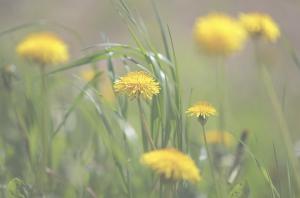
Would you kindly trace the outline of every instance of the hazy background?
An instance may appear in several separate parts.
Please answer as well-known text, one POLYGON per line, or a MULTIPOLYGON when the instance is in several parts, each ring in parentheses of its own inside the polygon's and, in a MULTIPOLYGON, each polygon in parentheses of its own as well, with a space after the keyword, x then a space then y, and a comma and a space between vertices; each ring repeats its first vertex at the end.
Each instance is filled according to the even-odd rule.
MULTIPOLYGON (((241 12, 258 11, 269 13, 280 25, 283 35, 278 43, 263 45, 264 53, 268 58, 279 95, 283 93, 283 86, 287 86, 286 109, 289 115, 293 115, 289 121, 292 127, 300 128, 299 119, 300 106, 298 104, 300 80, 299 82, 300 71, 293 63, 287 51, 284 37, 286 36, 296 51, 300 51, 299 23, 300 15, 300 1, 296 0, 222 0, 218 1, 190 0, 159 0, 157 5, 164 22, 169 25, 173 35, 176 50, 181 69, 181 76, 183 80, 185 94, 189 94, 191 87, 196 92, 194 101, 198 97, 214 100, 210 90, 215 89, 215 72, 213 66, 213 61, 209 61, 198 53, 197 49, 192 36, 193 25, 196 18, 212 11, 223 11, 236 16, 241 12)), ((130 43, 130 37, 125 26, 114 5, 110 0, 54 0, 50 1, 40 0, 0 0, 0 22, 2 30, 22 24, 42 20, 61 24, 71 29, 79 35, 81 42, 78 41, 77 37, 62 29, 53 28, 59 34, 69 43, 73 58, 82 56, 81 49, 97 43, 104 42, 101 35, 105 34, 111 42, 130 43)), ((245 50, 229 58, 226 64, 227 81, 229 105, 234 113, 235 106, 238 110, 259 109, 256 96, 258 92, 257 75, 254 64, 251 44, 248 44, 245 50)), ((155 42, 160 47, 159 32, 150 0, 128 0, 132 8, 142 17, 149 29, 149 33, 155 42)), ((15 44, 20 38, 20 34, 12 38, 15 44)), ((265 102, 268 103, 268 98, 264 98, 265 102)))
MULTIPOLYGON (((179 64, 182 89, 186 106, 192 89, 191 101, 204 100, 217 104, 215 73, 215 62, 204 56, 198 51, 192 35, 194 22, 198 16, 205 15, 213 11, 217 11, 229 13, 233 16, 237 16, 241 12, 247 12, 258 11, 270 14, 279 25, 283 34, 278 43, 273 44, 265 43, 262 47, 265 60, 273 78, 277 93, 280 99, 295 143, 300 139, 300 107, 299 103, 300 93, 300 70, 294 63, 288 50, 288 45, 292 46, 300 56, 300 0, 189 0, 157 0, 157 5, 164 22, 170 26, 171 31, 179 64)), ((0 0, 0 31, 23 24, 44 20, 62 25, 71 29, 73 31, 67 31, 63 28, 43 26, 43 30, 56 31, 69 45, 73 60, 86 54, 82 49, 101 42, 104 34, 111 42, 120 43, 132 43, 127 29, 113 4, 110 0, 0 0)), ((272 157, 272 148, 273 144, 280 150, 282 143, 278 135, 278 126, 273 116, 273 112, 269 100, 259 79, 257 69, 253 55, 253 46, 249 42, 244 50, 228 58, 225 64, 227 109, 226 113, 227 129, 237 135, 246 127, 253 135, 250 144, 252 150, 260 160, 265 161, 272 157)), ((141 16, 149 30, 149 34, 158 47, 162 48, 159 30, 150 0, 128 0, 137 15, 141 16)), ((0 53, 14 54, 15 44, 33 29, 28 29, 0 38, 0 53), (13 42, 6 42, 8 38, 13 42)), ((6 56, 1 63, 12 64, 15 57, 6 56)), ((199 127, 194 127, 194 131, 199 130, 199 127)), ((259 186, 258 182, 252 184, 259 186)), ((280 154, 285 157, 285 152, 280 154)), ((196 121, 191 124, 197 125, 196 121)), ((208 124, 213 125, 214 121, 208 124)))
MULTIPOLYGON (((126 41, 127 36, 126 30, 112 4, 110 0, 54 0, 50 1, 42 0, 0 0, 0 22, 2 30, 6 28, 43 19, 60 23, 73 29, 81 35, 86 46, 100 40, 100 33, 104 31, 113 41, 126 41)), ((186 44, 192 45, 192 40, 188 39, 191 35, 191 30, 196 17, 212 11, 225 11, 234 14, 244 11, 259 11, 266 12, 273 16, 280 25, 282 29, 296 46, 300 44, 298 20, 300 16, 300 1, 296 0, 254 0, 250 1, 242 0, 213 0, 209 1, 199 0, 162 0, 157 1, 161 14, 165 20, 171 27, 177 42, 186 42, 186 44)), ((129 0, 133 7, 137 9, 139 14, 144 18, 145 22, 151 25, 153 22, 153 11, 149 0, 129 0)))
MULTIPOLYGON (((162 18, 170 27, 173 37, 180 67, 184 93, 189 93, 190 89, 194 89, 193 101, 199 98, 214 100, 215 95, 210 92, 215 89, 215 74, 214 63, 204 58, 198 51, 193 39, 192 32, 195 19, 212 11, 223 11, 236 16, 241 12, 256 11, 269 13, 279 24, 283 35, 277 44, 267 44, 263 47, 265 55, 269 57, 268 62, 272 72, 279 96, 283 91, 283 87, 287 86, 286 92, 288 93, 285 102, 287 115, 293 115, 289 119, 292 128, 300 128, 299 118, 300 106, 297 101, 300 95, 299 88, 300 83, 299 79, 300 71, 291 60, 286 47, 285 36, 298 52, 300 47, 299 27, 300 11, 300 0, 257 0, 253 1, 239 0, 214 0, 210 1, 198 0, 161 0, 157 3, 162 18)), ((0 26, 2 30, 22 24, 43 20, 61 24, 73 30, 76 34, 71 33, 62 29, 50 27, 49 29, 58 33, 69 43, 73 58, 80 57, 83 53, 81 49, 97 43, 103 42, 102 35, 105 34, 111 42, 132 43, 127 30, 113 4, 110 0, 54 0, 50 1, 40 0, 0 0, 0 26), (81 42, 77 40, 76 33, 80 38, 81 42)), ((244 51, 230 57, 226 64, 227 94, 230 110, 234 114, 235 110, 241 113, 256 109, 263 111, 258 104, 258 99, 268 103, 268 98, 259 99, 257 96, 260 86, 257 82, 257 74, 255 70, 251 43, 249 43, 244 51)), ((149 33, 155 43, 160 47, 159 32, 150 0, 128 0, 132 8, 142 17, 149 29, 149 33)), ((23 35, 18 34, 13 37, 14 42, 18 41, 23 35)), ((240 123, 240 117, 235 121, 240 123)))
MULTIPOLYGON (((218 0, 207 1, 201 0, 159 0, 157 5, 164 22, 170 26, 174 41, 180 68, 183 87, 182 91, 188 94, 193 88, 192 100, 203 99, 216 100, 211 90, 215 90, 215 73, 214 62, 206 59, 198 51, 193 39, 192 32, 195 19, 212 11, 223 11, 238 17, 239 12, 256 11, 269 13, 279 24, 283 35, 277 44, 267 44, 263 46, 265 56, 269 57, 267 61, 272 72, 279 96, 283 94, 283 87, 286 86, 285 110, 289 117, 288 121, 292 129, 300 127, 299 117, 300 107, 297 100, 300 96, 299 87, 300 83, 299 79, 300 71, 292 61, 287 50, 285 36, 297 52, 300 47, 299 27, 300 11, 300 1, 296 0, 218 0)), ((126 43, 132 43, 126 28, 116 10, 111 0, 54 0, 50 1, 40 0, 0 0, 0 26, 2 30, 22 24, 43 20, 61 24, 71 29, 76 33, 74 34, 59 28, 48 27, 49 29, 58 33, 69 43, 73 58, 80 57, 83 53, 81 49, 97 43, 103 42, 102 35, 105 34, 111 42, 126 43), (81 42, 77 40, 76 34, 80 37, 81 42)), ((263 92, 258 81, 257 74, 253 58, 252 47, 249 42, 245 50, 229 58, 226 62, 226 81, 229 112, 235 117, 235 112, 239 112, 232 121, 232 127, 238 130, 244 127, 242 123, 249 111, 257 110, 259 116, 265 110, 266 115, 271 114, 267 107, 260 108, 269 103, 267 96, 257 97, 259 93, 263 92)), ((149 29, 149 33, 155 43, 160 47, 159 32, 150 0, 128 0, 132 8, 142 17, 149 29)), ((15 44, 25 33, 14 35, 12 39, 15 44)))

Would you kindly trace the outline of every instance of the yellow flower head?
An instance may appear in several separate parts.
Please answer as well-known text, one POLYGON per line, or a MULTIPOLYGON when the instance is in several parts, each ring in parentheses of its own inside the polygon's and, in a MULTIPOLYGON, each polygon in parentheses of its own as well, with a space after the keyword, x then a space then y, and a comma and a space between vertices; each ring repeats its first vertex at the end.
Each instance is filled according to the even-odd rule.
POLYGON ((204 101, 200 101, 191 107, 185 112, 188 113, 193 116, 194 115, 198 117, 203 117, 205 119, 211 116, 213 116, 217 114, 217 112, 215 108, 210 104, 209 103, 204 101))
POLYGON ((16 49, 17 53, 22 57, 35 62, 39 64, 45 65, 46 64, 56 64, 63 63, 68 61, 69 57, 67 46, 62 40, 53 34, 52 33, 44 32, 40 32, 42 33, 38 33, 30 34, 19 43, 16 49))
POLYGON ((173 180, 184 180, 194 182, 200 181, 201 178, 199 170, 192 159, 188 156, 177 150, 173 148, 164 149, 156 150, 143 154, 141 158, 141 163, 149 167, 157 173, 162 176, 166 179, 173 180))
POLYGON ((205 133, 208 145, 209 144, 223 144, 224 142, 224 145, 229 147, 233 145, 234 141, 234 138, 232 134, 228 132, 216 131, 209 131, 205 133))
POLYGON ((199 17, 196 22, 194 28, 194 33, 196 40, 200 46, 203 50, 210 54, 219 55, 227 55, 235 52, 242 49, 247 38, 247 33, 237 20, 234 19, 227 15, 219 13, 214 13, 203 17, 199 17))
POLYGON ((137 71, 135 72, 131 72, 126 75, 122 77, 114 83, 114 88, 116 92, 124 93, 131 97, 137 97, 142 96, 146 99, 152 99, 153 95, 157 95, 158 94, 160 90, 159 83, 154 80, 152 76, 151 76, 145 72, 141 71, 137 71))
POLYGON ((81 72, 81 76, 85 81, 89 81, 93 79, 95 77, 95 73, 94 70, 90 69, 86 69, 88 70, 85 70, 81 72))
POLYGON ((240 14, 240 21, 241 23, 248 32, 253 36, 261 36, 265 38, 271 42, 275 42, 280 36, 280 30, 278 26, 269 15, 264 14, 260 13, 249 13, 245 14, 240 14))

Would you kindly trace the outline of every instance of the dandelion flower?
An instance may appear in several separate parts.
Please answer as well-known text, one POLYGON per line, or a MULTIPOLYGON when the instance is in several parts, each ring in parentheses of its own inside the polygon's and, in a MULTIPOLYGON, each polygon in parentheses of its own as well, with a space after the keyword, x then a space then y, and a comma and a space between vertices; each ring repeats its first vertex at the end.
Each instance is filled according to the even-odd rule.
POLYGON ((244 27, 249 33, 251 35, 257 37, 255 36, 260 36, 270 41, 271 42, 275 42, 280 36, 280 30, 277 24, 276 23, 269 15, 261 13, 242 13, 239 18, 241 23, 244 27))
POLYGON ((200 101, 194 105, 187 110, 186 113, 187 113, 193 116, 194 114, 197 117, 203 117, 205 118, 216 115, 217 111, 216 110, 212 105, 207 102, 203 101, 200 101))
POLYGON ((154 78, 145 72, 141 71, 137 71, 135 72, 131 72, 126 75, 122 77, 114 83, 114 88, 116 92, 127 94, 130 97, 137 97, 141 96, 145 98, 146 99, 152 99, 153 95, 158 95, 160 90, 159 83, 154 80, 154 78))
POLYGON ((233 145, 234 139, 233 135, 232 134, 228 132, 216 131, 209 131, 205 133, 208 145, 209 144, 223 144, 224 142, 224 145, 229 147, 233 145))
POLYGON ((227 15, 220 13, 213 13, 203 17, 199 17, 196 21, 194 28, 194 33, 196 40, 202 49, 206 52, 210 54, 219 55, 228 55, 233 53, 242 49, 247 38, 247 33, 243 27, 238 21, 227 15))
POLYGON ((67 46, 62 40, 55 35, 51 33, 45 32, 40 32, 42 33, 37 33, 31 34, 29 35, 20 42, 17 47, 16 50, 19 55, 24 58, 35 62, 42 65, 49 64, 58 64, 63 63, 68 61, 69 57, 67 46))
POLYGON ((199 170, 192 159, 188 156, 177 150, 173 148, 167 148, 163 149, 151 151, 142 155, 141 159, 141 163, 149 167, 157 173, 162 176, 166 179, 171 180, 184 180, 194 182, 200 181, 201 178, 199 170))
POLYGON ((93 79, 95 77, 95 73, 92 69, 88 69, 83 71, 82 71, 80 75, 81 75, 81 76, 85 81, 89 81, 93 79))

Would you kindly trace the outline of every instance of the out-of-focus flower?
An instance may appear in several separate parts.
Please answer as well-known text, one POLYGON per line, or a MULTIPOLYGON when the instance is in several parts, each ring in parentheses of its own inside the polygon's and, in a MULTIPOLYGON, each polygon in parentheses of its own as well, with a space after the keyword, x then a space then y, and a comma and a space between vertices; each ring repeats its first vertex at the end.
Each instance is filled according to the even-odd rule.
POLYGON ((80 75, 85 81, 89 81, 93 79, 95 77, 95 73, 94 70, 90 69, 85 69, 87 70, 83 70, 80 74, 80 75))
POLYGON ((181 152, 173 148, 168 148, 164 149, 156 150, 143 154, 141 158, 141 163, 149 167, 154 171, 166 179, 171 180, 184 180, 194 182, 200 181, 201 178, 199 170, 192 159, 188 156, 181 152))
POLYGON ((66 44, 58 37, 52 33, 46 32, 42 32, 38 33, 34 33, 29 35, 22 40, 18 45, 16 49, 17 53, 22 57, 26 59, 30 60, 42 65, 51 64, 58 64, 67 62, 69 58, 68 48, 66 44))
POLYGON ((122 77, 114 83, 114 88, 116 92, 127 94, 130 97, 138 97, 142 96, 146 99, 152 99, 153 95, 155 95, 159 94, 160 89, 158 81, 157 83, 154 78, 145 72, 141 71, 137 71, 135 72, 131 72, 126 75, 122 77))
POLYGON ((114 100, 116 100, 115 96, 111 82, 108 78, 107 75, 103 75, 102 79, 99 86, 100 86, 100 92, 104 99, 111 104, 113 104, 117 101, 114 100))
POLYGON ((209 144, 223 144, 228 147, 232 146, 234 142, 234 138, 232 134, 228 132, 216 131, 209 131, 205 133, 208 145, 209 144))
POLYGON ((243 27, 239 22, 239 21, 225 14, 219 13, 213 13, 206 16, 200 17, 197 20, 194 27, 194 34, 197 41, 201 49, 210 54, 217 55, 228 55, 242 49, 247 38, 247 33, 243 27))
POLYGON ((269 15, 261 13, 257 13, 253 12, 255 13, 244 13, 240 14, 240 22, 249 33, 251 35, 255 37, 260 37, 260 36, 266 39, 271 42, 276 42, 277 40, 280 36, 280 31, 279 27, 276 23, 269 15))

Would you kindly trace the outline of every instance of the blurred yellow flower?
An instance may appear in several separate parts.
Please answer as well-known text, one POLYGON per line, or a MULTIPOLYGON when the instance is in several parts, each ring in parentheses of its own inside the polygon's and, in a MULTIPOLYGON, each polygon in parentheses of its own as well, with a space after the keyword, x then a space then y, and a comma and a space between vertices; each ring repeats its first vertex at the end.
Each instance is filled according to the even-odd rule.
POLYGON ((45 32, 39 32, 41 33, 37 33, 31 34, 24 38, 18 45, 16 49, 17 53, 22 57, 35 62, 42 65, 49 64, 57 64, 67 62, 69 58, 68 49, 67 45, 59 38, 55 35, 53 33, 45 32))
MULTIPOLYGON (((109 75, 102 75, 98 82, 97 80, 96 83, 98 88, 99 86, 101 96, 102 96, 105 101, 111 104, 113 104, 115 101, 115 96, 113 90, 112 85, 108 76, 109 75)), ((80 75, 84 81, 88 82, 92 80, 95 77, 96 73, 93 69, 90 68, 82 71, 81 71, 80 75)))
POLYGON ((187 109, 189 110, 185 111, 192 116, 194 115, 198 117, 203 117, 205 119, 211 116, 213 116, 217 114, 217 112, 215 108, 212 105, 205 101, 199 101, 199 102, 187 109))
POLYGON ((85 81, 89 81, 93 79, 95 77, 95 73, 94 70, 90 69, 85 69, 87 70, 83 70, 80 75, 81 75, 81 76, 85 81))
POLYGON ((208 145, 209 144, 220 144, 224 143, 224 145, 229 147, 233 145, 234 141, 234 138, 232 134, 228 132, 216 131, 209 131, 205 133, 208 145))
POLYGON ((280 36, 280 30, 277 24, 276 23, 269 15, 261 13, 242 13, 239 18, 241 23, 248 32, 253 36, 261 36, 265 38, 271 42, 275 42, 280 36))
POLYGON ((100 86, 100 91, 103 98, 104 99, 111 104, 114 104, 115 102, 115 97, 112 86, 109 80, 104 80, 106 81, 101 81, 100 86))
POLYGON ((149 167, 157 173, 162 176, 166 179, 173 180, 184 180, 194 182, 200 181, 201 178, 199 170, 192 159, 188 156, 181 152, 173 148, 167 148, 163 149, 151 151, 142 155, 141 159, 141 163, 149 167))
POLYGON ((219 13, 213 13, 203 17, 199 17, 196 21, 194 28, 194 33, 196 40, 201 48, 206 52, 210 54, 219 55, 226 55, 231 54, 237 51, 242 49, 247 38, 247 33, 238 21, 229 16, 225 14, 219 13))
POLYGON ((145 72, 141 71, 137 71, 135 72, 131 72, 126 75, 122 77, 114 83, 114 88, 116 92, 124 93, 126 94, 130 97, 137 97, 142 96, 146 99, 152 99, 153 95, 158 95, 160 90, 159 83, 154 80, 154 78, 145 72))

